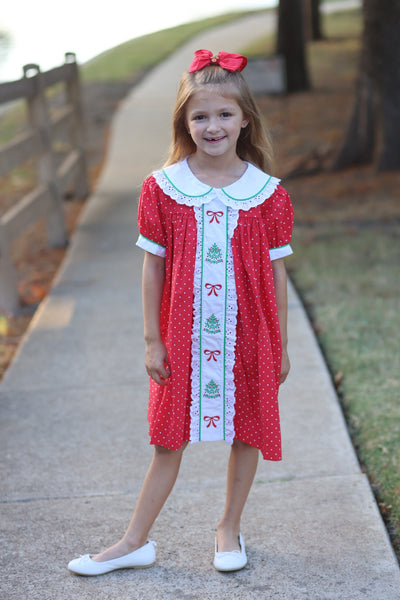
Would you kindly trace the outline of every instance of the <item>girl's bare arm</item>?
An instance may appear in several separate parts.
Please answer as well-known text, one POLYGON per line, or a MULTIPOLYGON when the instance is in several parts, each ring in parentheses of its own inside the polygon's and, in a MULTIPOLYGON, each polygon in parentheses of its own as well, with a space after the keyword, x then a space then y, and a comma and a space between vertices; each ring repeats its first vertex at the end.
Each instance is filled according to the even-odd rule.
POLYGON ((272 261, 273 278, 276 298, 281 336, 282 348, 282 357, 281 376, 280 383, 283 383, 287 377, 290 369, 290 363, 287 350, 288 337, 287 334, 287 315, 288 311, 287 294, 287 279, 286 270, 283 258, 272 261))
POLYGON ((163 289, 165 274, 165 259, 145 251, 142 286, 143 302, 144 328, 145 350, 145 364, 148 375, 157 383, 161 385, 166 385, 170 373, 169 362, 166 348, 162 340, 160 329, 160 311, 163 289))

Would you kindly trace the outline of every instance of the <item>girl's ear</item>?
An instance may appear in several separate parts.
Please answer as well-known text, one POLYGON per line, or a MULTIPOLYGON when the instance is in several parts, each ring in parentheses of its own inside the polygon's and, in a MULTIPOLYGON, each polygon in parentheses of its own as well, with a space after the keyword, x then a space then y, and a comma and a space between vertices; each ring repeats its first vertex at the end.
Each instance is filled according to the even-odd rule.
POLYGON ((248 125, 249 121, 250 120, 244 119, 242 122, 242 123, 241 127, 244 128, 248 125))

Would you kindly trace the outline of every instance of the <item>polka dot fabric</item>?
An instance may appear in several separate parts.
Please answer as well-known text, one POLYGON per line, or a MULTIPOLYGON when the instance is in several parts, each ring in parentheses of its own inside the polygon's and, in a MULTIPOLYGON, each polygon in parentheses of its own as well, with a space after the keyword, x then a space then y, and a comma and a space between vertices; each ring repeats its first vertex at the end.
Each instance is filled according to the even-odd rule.
MULTIPOLYGON (((238 306, 234 372, 235 388, 235 438, 260 449, 264 459, 276 461, 281 460, 281 443, 278 400, 281 360, 281 347, 279 326, 269 249, 284 246, 290 243, 293 223, 293 209, 287 193, 279 184, 274 193, 261 204, 248 210, 240 210, 238 222, 231 241, 238 306)), ((150 379, 148 417, 151 443, 174 449, 180 448, 183 442, 190 439, 191 359, 191 338, 193 318, 193 281, 196 252, 197 226, 193 207, 179 204, 163 192, 151 175, 144 182, 139 203, 139 230, 141 235, 165 248, 165 281, 161 307, 161 334, 166 345, 171 365, 171 375, 168 385, 160 386, 150 379)))

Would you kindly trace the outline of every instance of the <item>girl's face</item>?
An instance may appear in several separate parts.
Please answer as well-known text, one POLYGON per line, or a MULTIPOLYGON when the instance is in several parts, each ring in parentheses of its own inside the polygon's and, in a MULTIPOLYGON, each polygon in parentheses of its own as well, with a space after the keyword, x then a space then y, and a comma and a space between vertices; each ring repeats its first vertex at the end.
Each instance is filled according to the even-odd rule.
POLYGON ((239 105, 235 99, 218 93, 215 89, 201 90, 194 94, 189 101, 186 110, 186 121, 191 137, 197 148, 196 152, 200 153, 208 157, 234 157, 236 153, 236 145, 242 128, 246 127, 248 123, 239 105))

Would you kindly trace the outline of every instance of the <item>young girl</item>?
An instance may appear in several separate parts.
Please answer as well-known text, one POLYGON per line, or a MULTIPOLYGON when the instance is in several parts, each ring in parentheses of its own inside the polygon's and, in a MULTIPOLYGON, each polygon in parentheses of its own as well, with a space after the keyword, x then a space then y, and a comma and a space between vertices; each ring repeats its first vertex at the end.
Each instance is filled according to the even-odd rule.
POLYGON ((166 166, 145 179, 139 203, 139 246, 144 249, 143 287, 145 363, 150 382, 148 418, 154 453, 132 519, 124 536, 118 543, 96 556, 86 555, 69 563, 69 570, 82 575, 97 575, 121 568, 147 567, 155 562, 154 542, 148 541, 148 535, 176 480, 183 452, 188 442, 224 440, 231 445, 225 508, 217 527, 214 567, 222 572, 242 569, 247 563, 245 547, 240 531, 241 516, 256 470, 259 450, 265 460, 281 460, 281 445, 278 406, 278 388, 288 375, 286 274, 283 258, 290 254, 293 211, 288 194, 268 172, 271 155, 270 143, 265 135, 258 110, 241 73, 247 62, 244 56, 222 52, 215 56, 207 50, 198 50, 188 72, 182 78, 173 117, 173 141, 166 166))

